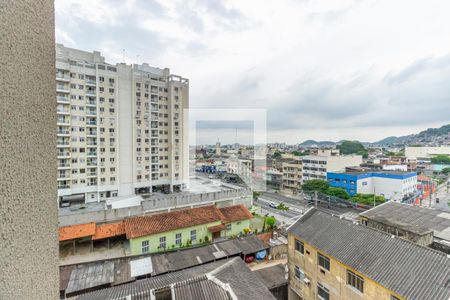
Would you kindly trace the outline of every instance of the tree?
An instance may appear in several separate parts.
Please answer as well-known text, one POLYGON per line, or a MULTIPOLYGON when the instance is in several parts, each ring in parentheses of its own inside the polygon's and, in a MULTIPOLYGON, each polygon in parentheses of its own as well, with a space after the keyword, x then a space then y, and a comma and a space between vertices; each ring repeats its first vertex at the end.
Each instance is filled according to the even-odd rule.
POLYGON ((326 194, 330 196, 337 197, 343 199, 349 199, 350 197, 350 196, 346 190, 341 188, 330 187, 326 190, 326 194))
POLYGON ((361 150, 359 151, 355 154, 360 155, 364 158, 368 158, 368 150, 361 150))
POLYGON ((360 142, 356 141, 343 141, 339 146, 338 144, 336 148, 339 149, 342 154, 355 154, 359 152, 360 151, 366 151, 366 150, 362 144, 360 142))
POLYGON ((308 180, 303 183, 302 188, 303 191, 308 192, 318 191, 324 193, 326 192, 329 187, 329 185, 327 181, 316 179, 312 179, 314 180, 308 180))
POLYGON ((445 167, 447 168, 443 168, 442 171, 443 174, 450 174, 450 167, 445 167))
MULTIPOLYGON (((351 201, 355 203, 358 203, 372 206, 374 203, 374 195, 372 194, 357 194, 350 198, 350 202, 351 201)), ((375 196, 375 205, 377 205, 381 204, 385 202, 385 198, 382 196, 375 196)))
POLYGON ((291 153, 295 156, 300 156, 303 154, 300 152, 295 150, 291 153))
POLYGON ((276 221, 275 217, 271 216, 269 216, 265 218, 265 224, 267 224, 270 229, 274 228, 274 227, 276 223, 276 221))
POLYGON ((432 158, 431 159, 431 163, 436 164, 450 164, 450 157, 447 155, 438 155, 432 158))
POLYGON ((275 158, 281 158, 281 153, 277 151, 273 153, 272 157, 275 158))

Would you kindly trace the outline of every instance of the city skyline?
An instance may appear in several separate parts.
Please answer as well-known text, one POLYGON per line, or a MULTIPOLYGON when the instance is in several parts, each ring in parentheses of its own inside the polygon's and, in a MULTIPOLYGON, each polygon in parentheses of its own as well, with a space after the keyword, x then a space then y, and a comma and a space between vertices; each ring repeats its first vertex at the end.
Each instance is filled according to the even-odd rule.
MULTIPOLYGON (((327 140, 355 139, 373 142, 387 136, 410 134, 429 127, 437 127, 449 121, 446 111, 450 108, 446 84, 450 79, 450 43, 442 37, 450 24, 443 8, 449 4, 444 1, 431 5, 422 3, 378 1, 345 1, 337 3, 306 1, 269 2, 262 6, 249 2, 226 1, 171 2, 155 1, 93 1, 90 6, 84 6, 80 0, 56 1, 56 40, 66 46, 89 51, 100 50, 112 63, 124 61, 128 63, 145 62, 161 67, 170 67, 174 74, 182 74, 191 80, 191 108, 263 108, 268 110, 268 142, 283 141, 294 143, 309 139, 327 140)), ((214 143, 218 135, 212 131, 209 136, 213 137, 208 143, 214 143)))

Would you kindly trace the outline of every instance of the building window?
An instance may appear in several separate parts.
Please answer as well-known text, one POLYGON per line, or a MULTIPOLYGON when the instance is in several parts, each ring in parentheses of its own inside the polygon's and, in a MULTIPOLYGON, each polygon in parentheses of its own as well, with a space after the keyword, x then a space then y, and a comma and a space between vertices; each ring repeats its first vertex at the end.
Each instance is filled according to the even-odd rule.
POLYGON ((319 253, 318 254, 318 265, 327 270, 330 271, 330 262, 329 258, 319 253))
POLYGON ((305 278, 305 274, 296 264, 295 267, 295 277, 300 280, 303 280, 305 278))
POLYGON ((227 224, 226 226, 226 230, 229 231, 231 231, 232 227, 232 225, 231 224, 227 224))
POLYGON ((317 294, 319 299, 324 300, 328 300, 330 299, 329 290, 321 284, 319 282, 317 285, 317 294))
POLYGON ((148 253, 149 251, 149 241, 147 240, 143 241, 142 242, 142 253, 148 253))
POLYGON ((390 300, 401 300, 401 299, 393 295, 392 294, 390 300))
POLYGON ((295 242, 295 250, 301 253, 302 254, 304 254, 304 243, 296 239, 295 242))
POLYGON ((347 284, 355 288, 362 293, 364 292, 364 279, 360 276, 356 274, 349 270, 347 270, 347 284))
POLYGON ((162 238, 161 236, 159 240, 160 244, 159 248, 161 249, 165 249, 166 247, 166 238, 164 235, 162 238))
POLYGON ((191 241, 196 241, 196 230, 191 230, 190 234, 191 238, 190 237, 191 241))
POLYGON ((181 233, 177 233, 176 236, 175 241, 176 245, 181 245, 181 241, 182 235, 181 233))

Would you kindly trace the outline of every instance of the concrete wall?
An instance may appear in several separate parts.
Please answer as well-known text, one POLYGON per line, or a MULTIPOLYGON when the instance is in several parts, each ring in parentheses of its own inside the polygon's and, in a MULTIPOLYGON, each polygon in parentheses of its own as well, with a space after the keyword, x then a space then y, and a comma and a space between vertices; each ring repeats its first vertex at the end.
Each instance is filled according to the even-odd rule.
POLYGON ((56 120, 54 11, 53 0, 16 0, 3 1, 0 5, 0 187, 0 299, 57 299, 59 294, 57 221, 57 208, 55 200, 57 194, 56 165, 56 120))
POLYGON ((227 190, 216 192, 200 194, 180 195, 181 194, 166 195, 143 201, 141 205, 124 208, 110 209, 93 211, 83 210, 76 211, 65 214, 60 214, 59 219, 59 225, 63 226, 93 222, 99 223, 120 220, 126 217, 162 212, 172 209, 179 208, 186 208, 198 206, 215 204, 219 207, 242 204, 248 208, 252 207, 252 196, 249 189, 241 189, 239 190, 227 190))

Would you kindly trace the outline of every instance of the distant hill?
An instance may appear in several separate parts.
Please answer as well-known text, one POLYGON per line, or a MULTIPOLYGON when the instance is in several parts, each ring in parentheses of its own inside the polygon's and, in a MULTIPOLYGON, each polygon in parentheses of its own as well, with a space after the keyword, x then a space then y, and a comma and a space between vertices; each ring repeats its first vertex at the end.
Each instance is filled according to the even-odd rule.
MULTIPOLYGON (((387 137, 379 141, 373 143, 365 142, 361 142, 365 147, 370 146, 378 146, 401 145, 408 145, 428 143, 437 143, 445 141, 448 141, 450 133, 450 124, 442 126, 438 128, 429 128, 416 134, 414 134, 403 136, 393 136, 387 137)), ((342 144, 343 141, 334 142, 332 141, 323 141, 307 140, 299 144, 300 147, 308 148, 309 147, 331 147, 342 144)))
POLYGON ((450 131, 450 124, 448 124, 437 128, 429 128, 416 134, 409 135, 397 137, 393 136, 385 138, 372 144, 380 146, 389 145, 406 145, 428 143, 437 143, 445 140, 448 138, 450 131))
POLYGON ((316 146, 323 147, 329 146, 333 146, 337 143, 330 141, 319 141, 311 140, 307 140, 299 144, 300 147, 312 147, 316 146))

